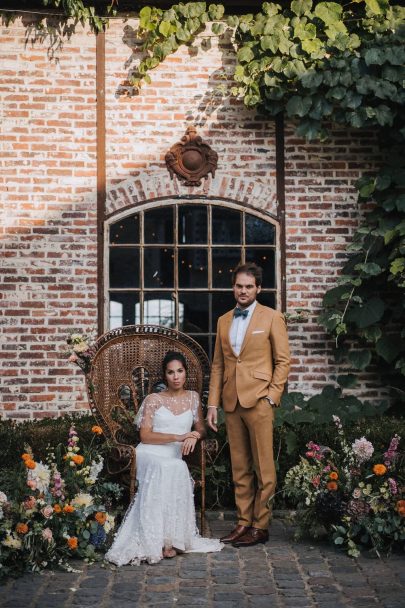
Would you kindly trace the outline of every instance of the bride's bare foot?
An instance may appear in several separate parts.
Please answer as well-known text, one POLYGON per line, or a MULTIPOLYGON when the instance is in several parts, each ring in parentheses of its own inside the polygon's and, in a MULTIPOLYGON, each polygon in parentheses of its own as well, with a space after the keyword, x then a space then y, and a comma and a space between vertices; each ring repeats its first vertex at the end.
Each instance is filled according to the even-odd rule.
POLYGON ((172 558, 176 557, 177 553, 175 549, 171 547, 169 548, 163 548, 163 557, 166 558, 172 558))

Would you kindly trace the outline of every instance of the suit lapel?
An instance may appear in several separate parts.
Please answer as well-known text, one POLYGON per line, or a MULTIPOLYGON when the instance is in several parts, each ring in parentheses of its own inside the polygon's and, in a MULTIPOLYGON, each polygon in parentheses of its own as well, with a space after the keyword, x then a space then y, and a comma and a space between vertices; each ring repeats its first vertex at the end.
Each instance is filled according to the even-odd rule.
POLYGON ((255 329, 260 323, 260 319, 262 312, 262 307, 258 302, 255 308, 251 319, 249 324, 241 347, 240 353, 241 355, 248 342, 252 334, 255 329))
POLYGON ((236 355, 233 350, 231 343, 230 336, 230 330, 233 318, 233 311, 229 311, 225 316, 223 320, 224 326, 225 340, 226 340, 230 350, 235 356, 236 358, 236 355))

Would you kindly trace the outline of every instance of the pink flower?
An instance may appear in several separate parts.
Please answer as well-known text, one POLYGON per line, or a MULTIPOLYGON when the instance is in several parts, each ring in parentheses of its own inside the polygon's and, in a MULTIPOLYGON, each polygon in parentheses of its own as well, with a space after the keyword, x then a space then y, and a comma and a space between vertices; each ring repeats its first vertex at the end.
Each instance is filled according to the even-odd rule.
POLYGON ((68 361, 71 362, 76 362, 80 359, 76 356, 78 355, 73 354, 69 357, 68 361))
POLYGON ((48 541, 49 542, 51 541, 53 537, 52 531, 50 528, 46 528, 42 531, 42 535, 43 539, 48 541))
POLYGON ((37 486, 37 484, 35 480, 29 480, 28 479, 27 484, 31 489, 35 490, 37 486))
POLYGON ((53 513, 53 507, 50 505, 46 505, 41 511, 44 517, 48 519, 53 513))
POLYGON ((314 457, 314 452, 310 451, 308 451, 307 453, 306 451, 306 456, 310 458, 313 457, 314 457))
POLYGON ((312 483, 314 487, 318 487, 320 483, 320 476, 318 476, 320 475, 316 476, 311 480, 311 484, 312 483))
POLYGON ((34 496, 31 496, 25 500, 23 504, 25 509, 28 510, 34 509, 34 508, 36 504, 36 500, 34 496))

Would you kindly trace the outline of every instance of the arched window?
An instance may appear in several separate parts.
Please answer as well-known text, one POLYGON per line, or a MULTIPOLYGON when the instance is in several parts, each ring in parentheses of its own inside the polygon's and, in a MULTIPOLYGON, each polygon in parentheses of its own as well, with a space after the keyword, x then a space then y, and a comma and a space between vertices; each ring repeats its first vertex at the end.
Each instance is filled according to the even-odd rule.
POLYGON ((164 201, 160 207, 154 203, 138 208, 136 212, 119 219, 113 218, 108 226, 109 268, 107 324, 110 329, 123 325, 147 323, 173 327, 188 334, 202 345, 211 358, 213 350, 217 318, 235 305, 231 287, 231 273, 239 262, 254 261, 264 269, 264 281, 259 301, 272 307, 277 307, 277 224, 271 217, 234 204, 220 202, 164 201))

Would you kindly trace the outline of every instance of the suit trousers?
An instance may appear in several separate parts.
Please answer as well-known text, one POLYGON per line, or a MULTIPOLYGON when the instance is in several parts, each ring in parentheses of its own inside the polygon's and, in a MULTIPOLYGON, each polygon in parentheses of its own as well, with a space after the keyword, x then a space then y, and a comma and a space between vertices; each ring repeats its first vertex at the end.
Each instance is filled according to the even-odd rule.
POLYGON ((276 481, 276 475, 273 452, 273 433, 274 411, 267 399, 260 399, 253 408, 243 408, 238 402, 233 412, 226 412, 225 419, 230 449, 235 496, 239 524, 267 530, 270 521, 272 504, 270 500, 275 493, 276 481))

